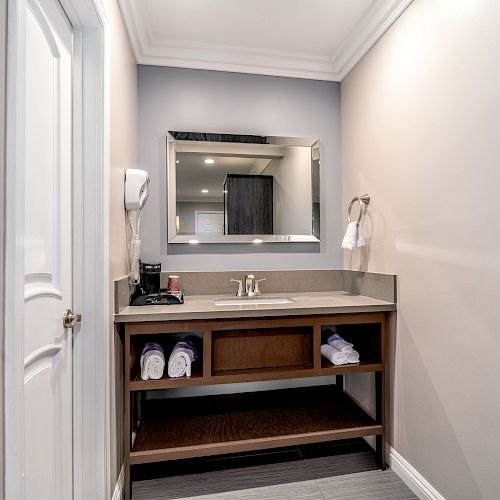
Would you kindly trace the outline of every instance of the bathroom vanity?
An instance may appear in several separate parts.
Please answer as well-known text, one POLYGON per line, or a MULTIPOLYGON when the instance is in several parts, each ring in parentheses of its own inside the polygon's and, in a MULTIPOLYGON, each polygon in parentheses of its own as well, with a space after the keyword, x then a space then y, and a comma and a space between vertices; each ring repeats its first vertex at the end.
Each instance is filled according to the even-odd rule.
MULTIPOLYGON (((343 290, 287 292, 287 279, 277 275, 269 280, 271 290, 280 283, 288 302, 256 305, 215 305, 216 295, 195 296, 187 294, 184 305, 165 306, 121 307, 115 315, 116 324, 124 339, 125 358, 124 439, 126 499, 131 497, 130 467, 139 464, 241 452, 365 436, 376 436, 376 455, 380 467, 384 467, 385 421, 384 413, 387 330, 387 314, 396 309, 395 276, 381 275, 367 278, 368 285, 351 276, 337 275, 337 285, 364 286, 374 296, 383 289, 381 298, 343 290), (169 378, 166 371, 162 379, 143 381, 140 376, 139 360, 142 347, 148 341, 168 342, 169 337, 181 339, 193 334, 200 338, 203 348, 198 361, 194 363, 191 377, 169 378), (275 380, 312 378, 321 376, 333 376, 329 385, 221 395, 160 399, 143 398, 144 391, 275 380), (376 408, 373 416, 367 413, 344 391, 344 377, 351 373, 375 373, 376 408), (360 363, 336 366, 321 357, 320 348, 334 325, 343 338, 353 343, 360 354, 360 363)), ((319 288, 328 286, 318 276, 319 288)), ((332 273, 350 273, 350 271, 332 271, 332 273)), ((190 277, 183 276, 188 287, 190 277)))

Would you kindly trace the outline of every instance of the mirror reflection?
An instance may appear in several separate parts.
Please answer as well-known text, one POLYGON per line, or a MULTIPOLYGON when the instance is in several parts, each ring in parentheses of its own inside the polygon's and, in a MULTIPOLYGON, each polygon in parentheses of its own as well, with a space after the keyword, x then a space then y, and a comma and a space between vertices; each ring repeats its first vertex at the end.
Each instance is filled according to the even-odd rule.
POLYGON ((167 137, 168 157, 169 242, 202 242, 319 241, 320 231, 319 169, 319 143, 317 139, 305 138, 270 137, 227 134, 208 134, 171 131, 167 137))

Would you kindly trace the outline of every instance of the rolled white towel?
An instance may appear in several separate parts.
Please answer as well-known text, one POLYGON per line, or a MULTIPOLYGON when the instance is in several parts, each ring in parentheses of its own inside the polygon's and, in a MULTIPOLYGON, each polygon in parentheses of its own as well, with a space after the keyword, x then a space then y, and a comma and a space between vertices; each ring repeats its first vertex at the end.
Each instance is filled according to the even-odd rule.
POLYGON ((346 341, 337 334, 336 333, 328 337, 327 341, 329 345, 347 354, 347 362, 351 364, 358 363, 360 357, 358 351, 354 350, 353 344, 346 341))
POLYGON ((321 345, 321 352, 322 356, 329 360, 329 361, 335 365, 342 365, 348 363, 348 354, 337 349, 328 344, 321 345))
POLYGON ((342 338, 336 333, 334 333, 334 334, 328 337, 327 342, 328 344, 337 349, 343 352, 347 353, 353 350, 353 344, 346 341, 342 338))
POLYGON ((351 351, 347 353, 347 360, 349 364, 359 363, 359 359, 360 357, 358 351, 357 351, 353 349, 351 351))
POLYGON ((176 378, 184 376, 191 377, 191 367, 192 363, 196 358, 196 352, 192 343, 190 342, 178 342, 175 346, 169 358, 168 365, 168 373, 169 377, 176 378))
POLYGON ((160 379, 163 375, 165 364, 165 359, 163 350, 159 344, 155 343, 147 343, 142 350, 140 361, 141 375, 142 380, 147 380, 151 379, 156 380, 160 379))

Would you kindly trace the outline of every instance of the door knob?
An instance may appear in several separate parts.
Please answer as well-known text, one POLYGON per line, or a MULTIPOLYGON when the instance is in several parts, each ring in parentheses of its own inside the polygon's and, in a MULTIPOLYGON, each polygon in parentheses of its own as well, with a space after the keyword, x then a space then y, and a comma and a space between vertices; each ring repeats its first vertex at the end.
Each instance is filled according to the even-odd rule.
POLYGON ((64 311, 63 318, 63 322, 64 328, 72 328, 77 324, 75 323, 80 323, 82 318, 81 314, 74 314, 71 309, 67 309, 64 311))

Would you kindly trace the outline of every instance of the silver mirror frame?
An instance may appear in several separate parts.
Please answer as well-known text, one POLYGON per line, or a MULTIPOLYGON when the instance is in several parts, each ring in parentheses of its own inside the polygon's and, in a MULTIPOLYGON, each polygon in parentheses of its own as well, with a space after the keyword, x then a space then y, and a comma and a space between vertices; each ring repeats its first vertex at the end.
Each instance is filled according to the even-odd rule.
MULTIPOLYGON (((166 139, 166 184, 167 201, 166 205, 167 211, 167 238, 168 244, 189 244, 193 245, 202 244, 254 244, 256 245, 268 243, 319 243, 321 239, 313 234, 313 220, 311 220, 311 234, 307 235, 269 235, 271 234, 260 235, 178 235, 176 227, 177 203, 176 188, 176 155, 175 140, 173 136, 167 132, 166 139)), ((280 137, 276 136, 271 138, 276 141, 272 144, 291 145, 298 145, 309 146, 319 155, 320 142, 318 138, 292 137, 280 137)), ((318 170, 317 175, 318 183, 317 192, 320 193, 320 175, 318 170)), ((312 184, 310 189, 314 191, 312 184)), ((313 215, 312 210, 311 206, 311 215, 313 215)))

